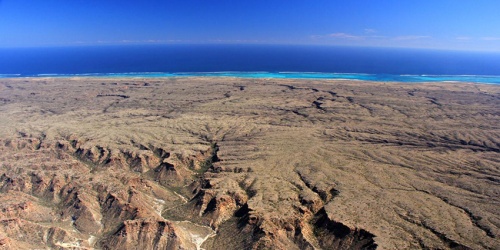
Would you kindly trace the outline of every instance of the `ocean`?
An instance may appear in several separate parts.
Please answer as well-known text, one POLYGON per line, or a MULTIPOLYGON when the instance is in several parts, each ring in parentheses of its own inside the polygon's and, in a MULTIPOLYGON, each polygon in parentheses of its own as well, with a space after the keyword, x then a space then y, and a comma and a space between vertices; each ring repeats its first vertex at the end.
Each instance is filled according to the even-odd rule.
POLYGON ((50 47, 38 48, 0 48, 0 78, 15 77, 43 77, 48 76, 61 77, 76 76, 99 77, 162 77, 209 76, 263 78, 349 79, 357 80, 415 82, 440 81, 456 81, 500 84, 500 53, 447 51, 415 49, 376 48, 282 45, 132 45, 112 46, 101 46, 50 47))

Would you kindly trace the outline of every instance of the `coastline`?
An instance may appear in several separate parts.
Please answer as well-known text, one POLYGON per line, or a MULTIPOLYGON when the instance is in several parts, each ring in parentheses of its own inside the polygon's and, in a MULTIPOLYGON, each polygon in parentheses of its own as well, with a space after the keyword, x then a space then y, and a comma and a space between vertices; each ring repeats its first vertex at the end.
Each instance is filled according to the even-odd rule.
POLYGON ((0 79, 39 78, 90 78, 88 79, 102 78, 106 79, 115 78, 148 79, 181 78, 197 78, 201 77, 206 78, 226 78, 249 79, 282 79, 305 80, 331 80, 354 81, 390 82, 413 83, 440 82, 448 82, 453 83, 457 82, 491 84, 500 84, 500 76, 492 75, 407 75, 377 74, 355 73, 334 73, 312 72, 243 72, 230 71, 226 72, 181 72, 177 73, 157 72, 141 72, 119 73, 97 73, 75 74, 37 74, 33 75, 11 74, 0 74, 0 79))

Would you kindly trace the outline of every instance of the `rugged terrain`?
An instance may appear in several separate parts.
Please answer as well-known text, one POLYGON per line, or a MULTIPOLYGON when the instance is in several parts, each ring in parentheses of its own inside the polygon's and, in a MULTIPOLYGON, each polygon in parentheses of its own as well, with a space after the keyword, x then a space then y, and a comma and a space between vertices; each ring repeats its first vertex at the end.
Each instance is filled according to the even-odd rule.
POLYGON ((500 249, 500 86, 468 83, 439 83, 411 84, 350 81, 207 78, 124 79, 108 78, 20 78, 0 80, 0 249, 376 249, 500 249))

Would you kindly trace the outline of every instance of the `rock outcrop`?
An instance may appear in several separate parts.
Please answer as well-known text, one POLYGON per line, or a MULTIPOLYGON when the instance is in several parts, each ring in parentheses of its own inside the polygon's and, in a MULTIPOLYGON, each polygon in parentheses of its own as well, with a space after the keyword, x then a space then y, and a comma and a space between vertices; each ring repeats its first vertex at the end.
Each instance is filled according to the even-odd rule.
POLYGON ((141 80, 131 79, 103 79, 35 78, 0 80, 0 86, 8 84, 10 88, 1 88, 0 97, 10 101, 0 103, 0 249, 140 249, 496 249, 500 245, 499 182, 499 121, 500 91, 499 86, 461 83, 411 84, 329 81, 182 78, 141 80))
POLYGON ((127 220, 123 222, 123 226, 100 243, 103 249, 145 249, 149 250, 158 249, 195 249, 196 245, 192 242, 190 242, 188 236, 182 236, 187 233, 178 229, 170 222, 162 220, 146 219, 142 219, 138 220, 127 220))

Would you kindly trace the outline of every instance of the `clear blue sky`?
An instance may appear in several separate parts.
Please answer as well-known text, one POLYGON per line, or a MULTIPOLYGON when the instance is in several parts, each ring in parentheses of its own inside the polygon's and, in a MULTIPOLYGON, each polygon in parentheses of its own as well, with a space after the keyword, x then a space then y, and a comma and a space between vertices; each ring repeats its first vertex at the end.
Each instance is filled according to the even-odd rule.
POLYGON ((179 0, 163 1, 149 0, 145 1, 79 0, 0 0, 0 47, 78 45, 162 43, 252 43, 275 44, 311 44, 448 49, 500 51, 500 0, 346 0, 342 1, 326 0, 179 0))

